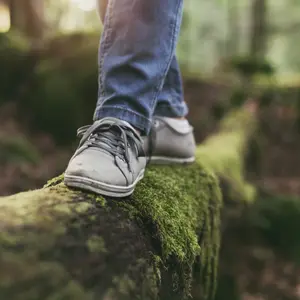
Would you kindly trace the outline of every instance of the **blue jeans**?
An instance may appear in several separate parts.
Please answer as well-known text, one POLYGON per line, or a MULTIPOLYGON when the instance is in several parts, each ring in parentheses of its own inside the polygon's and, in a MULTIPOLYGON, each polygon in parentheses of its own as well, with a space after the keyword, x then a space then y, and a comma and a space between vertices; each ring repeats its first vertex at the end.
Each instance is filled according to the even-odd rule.
POLYGON ((172 117, 184 117, 188 111, 186 104, 183 99, 183 85, 177 60, 175 54, 175 50, 181 25, 183 0, 98 0, 102 9, 101 13, 104 25, 99 50, 99 90, 97 106, 94 116, 94 121, 106 117, 114 117, 126 121, 146 134, 150 131, 153 115, 172 117))

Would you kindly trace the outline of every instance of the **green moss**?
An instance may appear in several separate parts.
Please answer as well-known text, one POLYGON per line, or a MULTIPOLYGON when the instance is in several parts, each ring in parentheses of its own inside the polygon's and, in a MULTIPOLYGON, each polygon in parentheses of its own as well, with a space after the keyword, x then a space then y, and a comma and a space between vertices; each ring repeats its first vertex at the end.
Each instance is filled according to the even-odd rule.
POLYGON ((49 180, 44 186, 44 188, 45 188, 57 185, 63 182, 64 176, 64 174, 62 174, 54 178, 49 180))
POLYGON ((105 299, 129 299, 144 300, 153 299, 158 300, 157 295, 159 294, 158 289, 156 278, 153 272, 153 268, 149 267, 145 270, 145 273, 142 281, 139 287, 137 282, 130 275, 141 269, 145 268, 145 261, 142 259, 138 259, 133 267, 132 265, 128 267, 128 272, 125 274, 112 277, 112 288, 109 289, 104 298, 105 299), (153 291, 156 296, 154 297, 148 294, 149 290, 153 291), (141 291, 140 296, 136 295, 136 291, 137 289, 141 291))
POLYGON ((154 268, 155 275, 156 279, 160 286, 161 282, 161 268, 163 267, 163 263, 160 256, 156 255, 153 254, 152 259, 153 264, 154 268))
POLYGON ((97 196, 95 199, 95 201, 101 205, 102 207, 106 206, 107 202, 105 198, 100 196, 97 196))
POLYGON ((107 251, 107 249, 105 247, 105 242, 102 237, 96 236, 91 236, 87 241, 90 252, 95 253, 95 252, 100 253, 106 253, 107 251))
POLYGON ((23 257, 23 259, 17 260, 15 256, 5 253, 0 257, 1 269, 7 272, 0 272, 0 281, 1 299, 25 300, 39 300, 43 299, 68 300, 92 300, 94 299, 90 293, 85 291, 75 280, 72 280, 70 274, 57 263, 44 262, 40 263, 38 270, 32 262, 34 261, 29 257, 23 257), (41 295, 45 295, 45 290, 51 291, 51 290, 55 289, 51 296, 41 297, 41 295), (28 285, 31 279, 37 285, 28 285), (25 285, 23 279, 26 278, 25 285), (10 282, 13 278, 14 282, 10 282))
POLYGON ((56 37, 49 41, 45 48, 46 49, 36 67, 34 73, 33 87, 26 96, 26 98, 20 105, 20 113, 29 115, 33 130, 37 128, 52 135, 59 144, 68 144, 76 139, 76 131, 78 127, 91 122, 91 117, 94 111, 98 88, 97 77, 97 60, 98 36, 95 43, 95 37, 82 34, 75 34, 70 36, 56 37))
MULTIPOLYGON (((124 242, 131 241, 126 239, 129 229, 123 228, 120 233, 118 227, 114 226, 120 218, 121 210, 117 211, 115 216, 111 216, 95 202, 91 203, 91 195, 66 189, 63 183, 55 186, 0 199, 1 232, 0 237, 0 293, 5 299, 20 300, 59 299, 63 300, 72 299, 84 300, 91 299, 102 299, 103 293, 110 289, 119 296, 114 299, 141 299, 129 297, 141 286, 135 286, 136 275, 148 274, 147 270, 142 269, 150 266, 140 253, 135 253, 131 245, 127 255, 131 259, 123 258, 126 250, 118 246, 118 240, 124 238, 124 242), (111 283, 111 276, 119 279, 118 282, 111 283), (128 297, 121 297, 123 292, 129 293, 128 297), (127 270, 127 262, 134 264, 127 270), (136 269, 132 269, 134 265, 136 260, 136 269), (116 244, 116 249, 112 247, 116 244), (121 259, 117 259, 120 254, 121 259), (102 284, 102 280, 107 283, 102 284), (107 280, 103 278, 107 276, 107 280)), ((144 278, 145 290, 149 293, 148 283, 148 278, 144 278)), ((131 238, 132 242, 138 236, 133 232, 131 238)), ((142 299, 155 299, 150 296, 142 299)), ((145 251, 144 257, 147 258, 147 252, 145 251)))
POLYGON ((10 32, 8 33, 0 33, 0 66, 1 64, 0 73, 1 80, 0 83, 0 100, 10 100, 13 98, 18 96, 18 91, 20 93, 22 86, 24 90, 24 83, 28 78, 28 74, 32 69, 32 61, 29 52, 30 47, 28 42, 21 36, 15 32, 10 32))
POLYGON ((211 174, 204 171, 196 164, 193 165, 185 168, 179 167, 153 167, 148 170, 145 180, 140 183, 135 192, 132 201, 127 203, 119 203, 119 205, 125 208, 139 223, 148 225, 154 228, 153 237, 159 241, 161 246, 161 251, 160 260, 155 259, 155 265, 169 265, 173 260, 174 271, 173 269, 174 286, 180 287, 183 291, 183 297, 189 296, 193 275, 193 267, 196 263, 197 257, 201 257, 201 267, 203 271, 199 277, 199 282, 203 285, 208 297, 216 282, 215 274, 213 270, 216 266, 218 257, 214 249, 218 249, 219 245, 219 222, 221 202, 221 194, 215 177, 211 174), (202 237, 199 244, 199 233, 202 232, 202 237), (202 231, 205 226, 204 233, 202 231))
POLYGON ((130 291, 135 289, 135 283, 127 274, 120 277, 114 277, 113 279, 113 283, 116 287, 118 292, 122 294, 126 295, 130 293, 130 291))
MULTIPOLYGON (((193 276, 193 267, 201 256, 201 267, 203 271, 198 279, 198 284, 204 285, 208 295, 211 286, 215 285, 214 270, 218 257, 216 251, 219 246, 219 223, 221 200, 221 196, 216 178, 202 169, 197 163, 185 168, 179 166, 175 167, 153 167, 149 169, 144 179, 139 185, 130 201, 128 199, 120 201, 110 200, 110 205, 116 205, 129 214, 144 228, 144 233, 159 242, 154 267, 170 267, 174 280, 174 286, 178 286, 178 292, 182 292, 183 298, 189 295, 193 276), (202 238, 198 242, 200 232, 202 238)), ((1 202, 1 219, 12 226, 19 224, 23 226, 37 226, 40 232, 38 241, 35 231, 30 235, 24 235, 22 231, 13 237, 10 242, 1 235, 0 240, 0 245, 27 244, 27 253, 34 254, 37 249, 45 251, 52 249, 58 237, 64 235, 67 229, 63 224, 73 215, 86 215, 95 204, 102 203, 101 197, 94 196, 94 205, 90 200, 93 194, 88 194, 88 202, 84 201, 71 203, 71 199, 86 197, 83 193, 68 190, 63 184, 52 185, 61 181, 61 176, 48 184, 48 188, 10 197, 1 202), (58 220, 64 220, 60 227, 58 220), (45 228, 45 234, 41 233, 45 228)), ((91 235, 87 241, 87 247, 91 253, 100 252, 105 253, 106 245, 99 235, 91 235)), ((120 280, 127 283, 119 286, 121 290, 131 289, 131 284, 127 285, 128 281, 120 280)), ((80 223, 72 225, 79 230, 83 227, 80 223)))
POLYGON ((246 111, 241 110, 237 110, 226 116, 221 123, 218 133, 208 138, 197 150, 197 158, 201 163, 219 176, 226 179, 230 184, 230 198, 233 199, 243 200, 247 202, 253 202, 256 196, 256 191, 255 187, 248 183, 245 178, 244 169, 244 159, 247 149, 249 139, 253 134, 256 128, 256 120, 251 114, 246 111))

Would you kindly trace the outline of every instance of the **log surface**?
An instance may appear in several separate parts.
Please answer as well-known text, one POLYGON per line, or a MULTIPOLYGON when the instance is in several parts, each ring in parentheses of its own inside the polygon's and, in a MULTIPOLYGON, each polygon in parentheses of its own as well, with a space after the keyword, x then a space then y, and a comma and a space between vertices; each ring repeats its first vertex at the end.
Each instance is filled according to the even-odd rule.
POLYGON ((47 184, 43 189, 31 191, 0 199, 0 300, 121 300, 184 299, 191 295, 196 299, 202 300, 213 296, 216 286, 217 268, 220 240, 220 215, 222 203, 218 180, 213 171, 220 177, 230 176, 230 183, 238 193, 248 199, 252 194, 248 192, 250 187, 244 184, 242 160, 246 143, 253 130, 252 117, 244 112, 228 117, 221 127, 218 133, 199 146, 197 154, 197 162, 189 166, 160 166, 148 168, 145 178, 138 186, 132 197, 116 200, 68 189, 62 184, 62 177, 58 177, 47 184))
POLYGON ((193 275, 191 270, 201 256, 202 267, 196 283, 201 285, 201 293, 210 293, 215 281, 219 240, 218 234, 220 202, 220 194, 216 178, 195 164, 186 168, 178 167, 159 167, 148 170, 146 177, 136 190, 133 197, 121 200, 106 199, 77 191, 71 191, 58 181, 43 189, 0 199, 0 299, 22 300, 61 299, 150 299, 182 297, 188 294, 193 275))

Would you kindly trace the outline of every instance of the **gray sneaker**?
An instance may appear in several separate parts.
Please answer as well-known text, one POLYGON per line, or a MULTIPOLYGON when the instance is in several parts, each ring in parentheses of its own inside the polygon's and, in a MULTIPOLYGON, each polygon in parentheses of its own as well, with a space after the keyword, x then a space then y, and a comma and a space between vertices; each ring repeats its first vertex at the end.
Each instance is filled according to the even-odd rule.
POLYGON ((84 126, 78 130, 78 136, 82 136, 79 146, 74 155, 71 159, 65 172, 64 181, 67 186, 78 188, 104 195, 114 197, 123 197, 128 196, 133 193, 136 185, 143 177, 146 164, 146 160, 143 148, 143 142, 139 135, 131 125, 126 122, 113 118, 106 118, 97 121, 91 126, 84 126))
POLYGON ((157 164, 177 164, 192 163, 195 159, 195 152, 196 146, 193 131, 193 127, 189 124, 187 120, 180 120, 163 117, 155 117, 150 135, 144 138, 144 149, 150 163, 157 164))

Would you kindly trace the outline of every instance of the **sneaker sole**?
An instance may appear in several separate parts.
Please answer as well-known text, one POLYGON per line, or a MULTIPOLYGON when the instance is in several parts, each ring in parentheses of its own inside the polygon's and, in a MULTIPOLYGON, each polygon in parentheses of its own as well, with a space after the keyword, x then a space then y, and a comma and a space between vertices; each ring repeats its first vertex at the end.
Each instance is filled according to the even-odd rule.
POLYGON ((194 162, 195 161, 195 157, 185 158, 178 158, 159 156, 153 156, 150 158, 151 157, 146 158, 150 161, 150 164, 189 164, 194 162))
POLYGON ((95 193, 100 195, 118 198, 126 197, 131 195, 134 191, 137 184, 144 176, 145 169, 143 169, 133 184, 125 187, 123 186, 110 185, 105 183, 93 180, 89 178, 77 176, 69 175, 65 174, 64 181, 65 185, 72 188, 76 188, 95 193))

